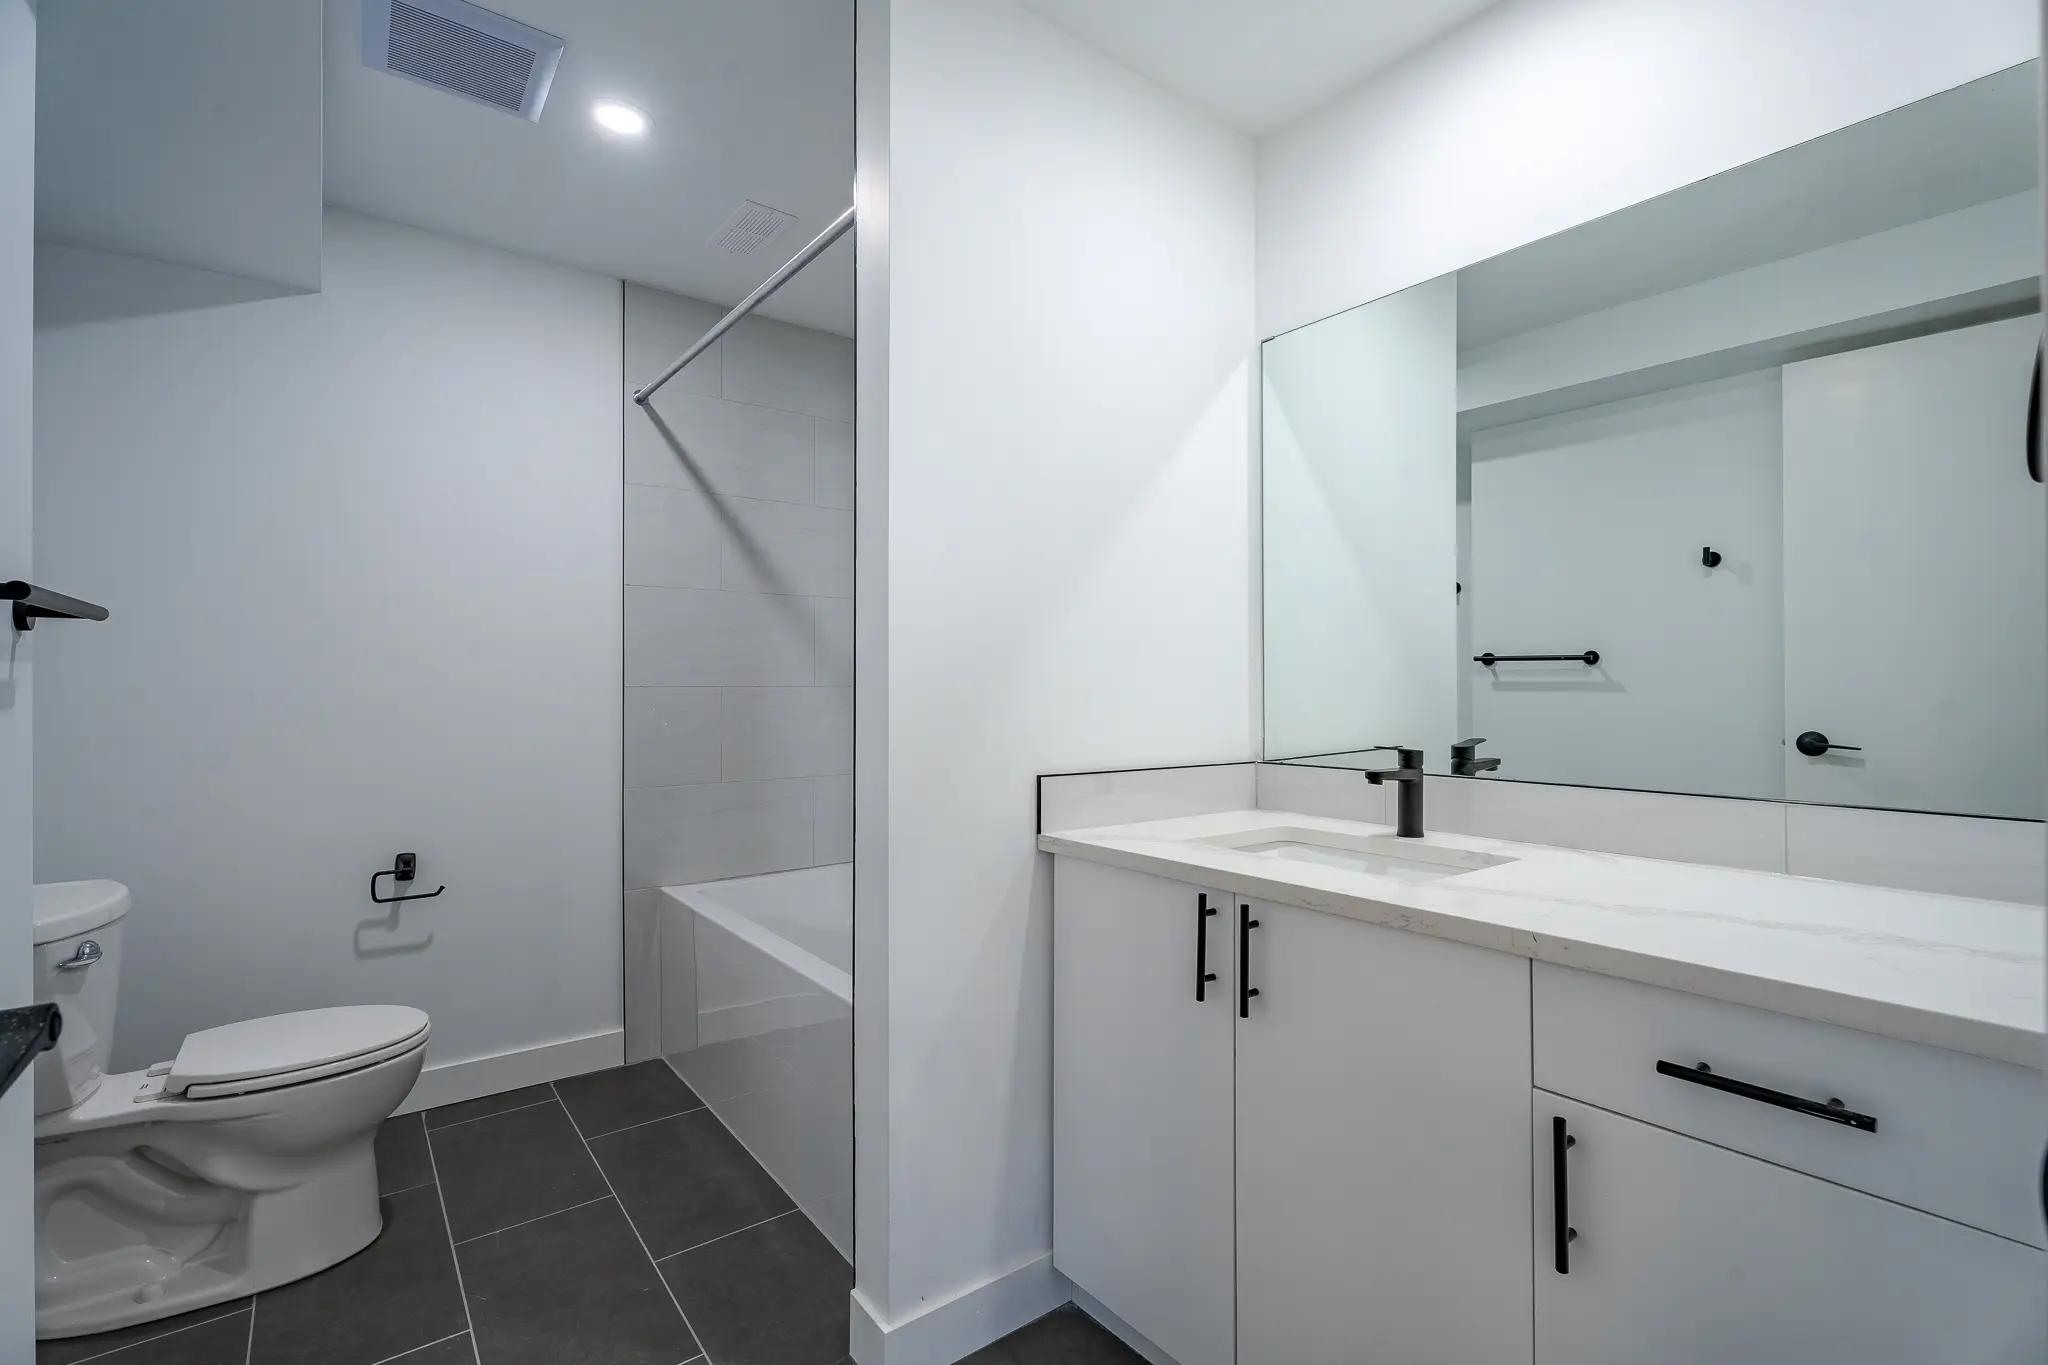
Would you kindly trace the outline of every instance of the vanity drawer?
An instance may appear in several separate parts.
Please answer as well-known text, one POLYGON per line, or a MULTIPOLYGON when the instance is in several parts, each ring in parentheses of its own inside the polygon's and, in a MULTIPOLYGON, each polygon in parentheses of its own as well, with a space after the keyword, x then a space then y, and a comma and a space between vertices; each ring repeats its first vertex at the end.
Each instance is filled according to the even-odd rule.
POLYGON ((2039 1071, 1539 962, 1533 965, 1534 1083, 1541 1088, 2038 1247, 2048 1247, 2041 1209, 2041 1162, 2048 1131, 2048 1087, 2039 1071), (1842 1102, 1834 1119, 1782 1106, 1785 1101, 1842 1102), (1659 1063, 1686 1074, 1705 1063, 1713 1080, 1766 1091, 1714 1089, 1703 1076, 1659 1072, 1659 1063), (1874 1132, 1836 1119, 1859 1116, 1874 1120, 1874 1132))

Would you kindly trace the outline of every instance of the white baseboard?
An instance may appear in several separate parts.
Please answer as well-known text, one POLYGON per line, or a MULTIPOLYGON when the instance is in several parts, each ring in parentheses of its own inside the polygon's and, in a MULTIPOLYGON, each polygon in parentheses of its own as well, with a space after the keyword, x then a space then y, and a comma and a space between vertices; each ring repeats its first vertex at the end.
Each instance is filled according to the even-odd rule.
POLYGON ((614 1029, 525 1049, 428 1066, 395 1112, 401 1114, 481 1097, 588 1072, 621 1066, 624 1058, 624 1030, 614 1029))
POLYGON ((950 1365, 1072 1300, 1068 1280, 1053 1269, 1049 1252, 896 1322, 886 1324, 858 1288, 852 1293, 851 1355, 857 1365, 950 1365))
POLYGON ((1122 1341, 1151 1365, 1179 1365, 1175 1360, 1079 1286, 1071 1285, 1072 1301, 1083 1312, 1122 1341))

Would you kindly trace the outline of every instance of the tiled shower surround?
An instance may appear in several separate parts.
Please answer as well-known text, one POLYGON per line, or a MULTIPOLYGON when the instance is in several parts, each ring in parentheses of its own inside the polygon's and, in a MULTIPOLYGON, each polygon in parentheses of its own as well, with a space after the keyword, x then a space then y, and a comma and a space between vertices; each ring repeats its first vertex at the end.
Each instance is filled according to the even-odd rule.
POLYGON ((749 319, 669 382, 646 409, 632 402, 629 391, 658 373, 721 316, 712 305, 629 284, 624 293, 624 641, 625 717, 624 870, 630 920, 637 890, 849 861, 852 824, 853 343, 848 339, 761 318, 749 319))

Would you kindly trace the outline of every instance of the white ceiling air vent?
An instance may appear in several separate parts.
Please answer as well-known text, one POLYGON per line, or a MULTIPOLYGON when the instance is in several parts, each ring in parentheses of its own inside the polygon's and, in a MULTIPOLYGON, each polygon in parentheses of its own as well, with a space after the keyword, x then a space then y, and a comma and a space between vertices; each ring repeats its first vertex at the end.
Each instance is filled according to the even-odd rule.
POLYGON ((712 237, 709 242, 733 254, 751 254, 780 237, 796 220, 795 215, 747 199, 712 237))
POLYGON ((363 0, 363 51, 365 64, 537 122, 565 44, 558 38, 462 0, 363 0))

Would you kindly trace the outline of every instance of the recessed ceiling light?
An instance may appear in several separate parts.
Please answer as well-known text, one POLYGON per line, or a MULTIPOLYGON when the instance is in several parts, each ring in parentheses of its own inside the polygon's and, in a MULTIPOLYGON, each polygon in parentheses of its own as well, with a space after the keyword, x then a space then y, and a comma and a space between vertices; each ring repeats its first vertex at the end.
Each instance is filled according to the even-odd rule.
POLYGON ((625 137, 638 137, 645 133, 649 125, 648 115, 635 106, 617 100, 600 100, 593 105, 592 116, 595 123, 607 133, 625 137))

